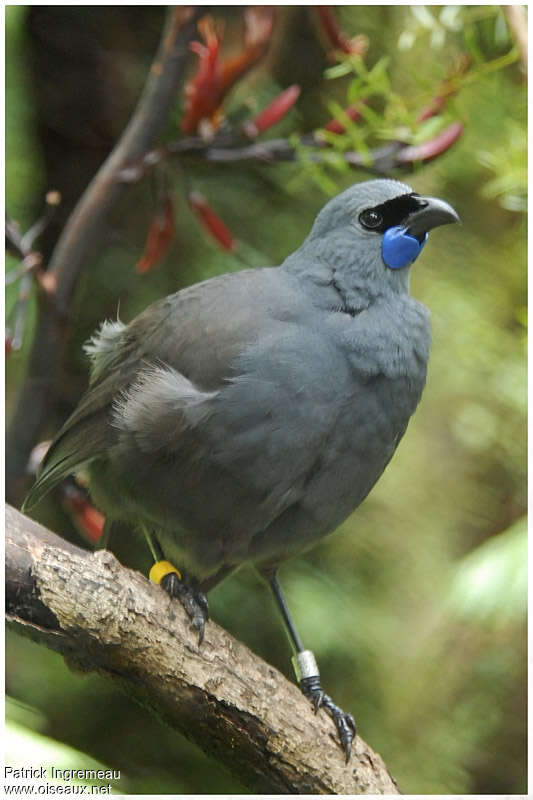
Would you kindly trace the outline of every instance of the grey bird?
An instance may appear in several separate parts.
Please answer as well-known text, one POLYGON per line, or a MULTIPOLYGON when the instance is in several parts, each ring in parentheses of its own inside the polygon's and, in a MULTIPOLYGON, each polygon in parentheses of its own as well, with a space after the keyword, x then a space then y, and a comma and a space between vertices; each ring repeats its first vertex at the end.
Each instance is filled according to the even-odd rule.
POLYGON ((409 295, 409 271, 433 227, 460 221, 452 206, 441 200, 417 195, 410 186, 393 180, 374 180, 354 185, 324 205, 304 243, 278 267, 250 269, 209 279, 155 302, 129 324, 105 321, 86 347, 92 361, 90 387, 53 442, 24 506, 28 508, 65 477, 83 466, 89 473, 91 498, 110 520, 121 519, 146 535, 156 561, 168 560, 180 569, 163 575, 160 585, 183 604, 201 638, 208 615, 206 592, 243 564, 252 563, 271 585, 295 650, 295 669, 303 694, 333 717, 347 760, 355 732, 355 722, 323 692, 313 654, 305 649, 293 625, 276 574, 279 565, 334 530, 366 497, 388 464, 420 399, 425 382, 430 343, 429 311, 409 295))

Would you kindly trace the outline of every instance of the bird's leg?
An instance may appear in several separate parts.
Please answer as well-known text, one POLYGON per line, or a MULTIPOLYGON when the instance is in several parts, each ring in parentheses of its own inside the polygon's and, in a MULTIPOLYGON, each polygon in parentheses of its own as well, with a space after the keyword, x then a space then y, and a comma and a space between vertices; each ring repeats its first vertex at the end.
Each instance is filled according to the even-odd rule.
POLYGON ((295 653, 292 660, 297 680, 303 693, 312 703, 316 714, 320 708, 324 708, 332 718, 336 726, 342 747, 344 751, 347 764, 350 757, 352 743, 356 733, 356 727, 355 722, 351 714, 345 712, 333 703, 331 699, 322 689, 317 665, 312 651, 304 649, 301 639, 296 631, 284 596, 276 574, 268 579, 276 601, 280 610, 295 653))
POLYGON ((206 594, 183 580, 181 574, 173 564, 165 560, 163 551, 155 535, 143 527, 143 531, 154 559, 154 564, 150 570, 149 577, 151 581, 159 585, 173 598, 178 599, 191 620, 191 627, 198 632, 198 644, 203 643, 205 624, 209 618, 208 602, 206 594))

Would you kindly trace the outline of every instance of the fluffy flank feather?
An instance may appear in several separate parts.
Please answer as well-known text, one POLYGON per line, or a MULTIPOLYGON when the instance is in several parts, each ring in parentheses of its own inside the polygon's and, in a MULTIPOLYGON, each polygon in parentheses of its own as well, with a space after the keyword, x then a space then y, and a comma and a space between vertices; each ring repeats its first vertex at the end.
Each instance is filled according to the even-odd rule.
POLYGON ((106 320, 84 346, 84 350, 91 360, 91 383, 98 379, 111 365, 117 353, 121 336, 126 326, 118 320, 114 321, 106 320))

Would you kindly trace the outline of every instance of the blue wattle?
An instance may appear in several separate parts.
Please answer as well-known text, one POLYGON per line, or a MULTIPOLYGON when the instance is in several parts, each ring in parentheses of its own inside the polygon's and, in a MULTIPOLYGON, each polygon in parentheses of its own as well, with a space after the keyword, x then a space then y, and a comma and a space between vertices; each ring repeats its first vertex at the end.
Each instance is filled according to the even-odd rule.
POLYGON ((418 257, 428 238, 427 232, 422 243, 419 242, 417 238, 408 234, 406 228, 399 226, 395 226, 390 228, 384 233, 382 243, 382 256, 385 263, 390 269, 400 269, 410 264, 418 257))

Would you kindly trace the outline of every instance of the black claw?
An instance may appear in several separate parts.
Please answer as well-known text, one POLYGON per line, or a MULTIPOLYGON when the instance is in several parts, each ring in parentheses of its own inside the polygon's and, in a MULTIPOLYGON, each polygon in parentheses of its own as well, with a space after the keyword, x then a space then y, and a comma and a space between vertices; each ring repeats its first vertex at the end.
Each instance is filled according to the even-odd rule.
POLYGON ((198 591, 196 594, 196 598, 199 605, 204 613, 205 621, 209 621, 209 609, 207 596, 204 592, 198 591))
POLYGON ((300 685, 303 693, 312 703, 316 713, 320 708, 324 708, 333 720, 336 726, 341 745, 345 753, 346 763, 348 763, 350 758, 352 744, 357 732, 356 726, 353 716, 336 706, 328 695, 323 692, 318 675, 310 678, 305 678, 301 680, 300 685))
POLYGON ((314 708, 314 713, 317 714, 320 708, 323 703, 324 697, 324 692, 321 690, 313 694, 310 698, 313 704, 314 708))
POLYGON ((205 628, 205 624, 203 618, 194 617, 191 622, 191 628, 197 631, 198 635, 198 646, 202 646, 201 645, 204 639, 205 628))
POLYGON ((188 615, 191 621, 191 628, 198 632, 198 645, 200 646, 204 638, 205 624, 209 618, 208 601, 206 595, 202 592, 197 591, 179 579, 176 573, 169 573, 162 578, 160 586, 172 597, 178 599, 188 615))

